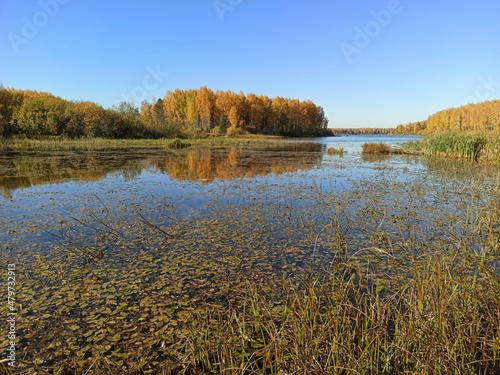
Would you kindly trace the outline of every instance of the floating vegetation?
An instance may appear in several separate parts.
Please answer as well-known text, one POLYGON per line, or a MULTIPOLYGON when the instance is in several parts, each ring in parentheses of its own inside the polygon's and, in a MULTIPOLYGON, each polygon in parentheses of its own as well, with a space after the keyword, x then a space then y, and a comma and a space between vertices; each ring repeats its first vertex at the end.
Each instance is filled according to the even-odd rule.
MULTIPOLYGON (((7 244, 0 254, 0 268, 16 262, 18 314, 16 340, 19 373, 140 374, 343 373, 345 368, 357 373, 496 373, 500 371, 499 315, 500 307, 500 231, 500 176, 497 170, 470 164, 460 165, 434 160, 422 161, 409 156, 386 158, 381 172, 350 153, 341 160, 348 167, 339 169, 300 168, 301 173, 274 173, 269 165, 279 165, 278 171, 298 169, 282 163, 320 165, 321 145, 299 146, 294 149, 245 151, 237 147, 219 151, 194 149, 182 150, 179 169, 191 177, 167 182, 159 189, 139 172, 128 184, 97 181, 98 193, 69 196, 67 200, 79 199, 79 209, 60 213, 49 203, 39 218, 27 220, 16 216, 22 202, 3 202, 2 243, 7 244), (231 166, 247 171, 242 165, 253 165, 256 171, 269 171, 258 178, 221 178, 231 166), (198 180, 206 173, 205 160, 218 160, 205 175, 221 182, 206 186, 198 180), (49 231, 52 241, 20 241, 43 231, 49 231)), ((23 159, 14 167, 25 174, 58 170, 41 162, 23 159)), ((10 344, 3 333, 0 346, 5 351, 10 344)), ((0 314, 6 316, 7 305, 2 304, 0 314)), ((0 369, 7 374, 8 366, 2 361, 0 369)))
POLYGON ((344 148, 340 147, 342 148, 328 148, 327 153, 329 155, 336 155, 343 156, 344 152, 344 148))
POLYGON ((390 154, 391 150, 389 146, 381 142, 379 143, 365 143, 362 147, 362 153, 365 154, 390 154))

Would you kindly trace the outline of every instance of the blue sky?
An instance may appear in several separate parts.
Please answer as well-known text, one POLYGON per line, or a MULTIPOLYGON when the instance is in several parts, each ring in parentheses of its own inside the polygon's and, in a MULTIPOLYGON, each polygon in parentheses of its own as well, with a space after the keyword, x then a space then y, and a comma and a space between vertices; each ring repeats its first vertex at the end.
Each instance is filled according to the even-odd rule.
POLYGON ((440 110, 466 103, 500 98, 500 1, 496 0, 389 0, 382 1, 314 0, 153 0, 46 0, 34 1, 0 0, 0 81, 6 87, 50 92, 65 99, 94 101, 106 107, 125 99, 136 101, 163 97, 167 90, 197 88, 201 86, 217 89, 312 100, 324 108, 332 127, 393 127, 401 123, 422 120, 440 110))

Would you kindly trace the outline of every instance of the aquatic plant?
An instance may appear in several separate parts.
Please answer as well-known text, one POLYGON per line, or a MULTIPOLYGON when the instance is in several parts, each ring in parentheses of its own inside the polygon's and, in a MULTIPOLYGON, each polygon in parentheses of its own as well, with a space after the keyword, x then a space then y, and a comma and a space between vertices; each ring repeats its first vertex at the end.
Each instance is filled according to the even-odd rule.
POLYGON ((185 148, 190 147, 190 144, 181 140, 182 139, 177 138, 171 141, 167 144, 167 148, 174 149, 181 149, 185 148))
MULTIPOLYGON (((16 261, 18 312, 16 320, 18 369, 22 373, 142 374, 147 373, 195 374, 310 373, 329 374, 344 373, 346 368, 355 373, 498 373, 500 369, 499 316, 500 306, 499 243, 500 199, 497 169, 425 158, 425 175, 417 172, 398 180, 401 169, 376 171, 368 164, 369 175, 336 184, 337 170, 320 185, 310 181, 274 177, 267 180, 238 180, 204 193, 209 202, 194 213, 188 213, 178 201, 163 196, 144 200, 144 185, 129 205, 118 202, 115 209, 105 205, 100 197, 92 196, 85 210, 53 225, 54 242, 44 248, 36 242, 0 251, 0 268, 16 261)), ((14 227, 5 219, 0 226, 12 238, 14 231, 40 233, 38 226, 27 220, 14 227)), ((28 172, 41 166, 24 162, 17 167, 28 172)), ((5 349, 10 344, 5 335, 0 344, 5 349)), ((7 363, 1 362, 0 372, 8 372, 7 363)), ((7 305, 2 304, 0 314, 6 317, 7 305)))
POLYGON ((445 132, 438 132, 429 134, 421 141, 411 141, 402 146, 406 153, 419 152, 423 152, 430 156, 441 156, 458 158, 473 161, 482 161, 480 162, 496 165, 500 165, 500 133, 496 132, 484 132, 476 131, 456 132, 449 131, 445 132))
POLYGON ((362 153, 365 154, 389 154, 390 152, 390 147, 384 143, 380 142, 381 143, 365 143, 362 147, 362 153))
POLYGON ((336 155, 343 156, 344 152, 344 148, 328 148, 327 153, 329 155, 336 155))

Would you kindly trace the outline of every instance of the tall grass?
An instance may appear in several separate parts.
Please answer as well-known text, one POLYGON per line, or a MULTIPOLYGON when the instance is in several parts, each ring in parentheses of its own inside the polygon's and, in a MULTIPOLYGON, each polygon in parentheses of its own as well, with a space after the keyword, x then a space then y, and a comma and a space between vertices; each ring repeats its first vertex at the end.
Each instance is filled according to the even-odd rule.
POLYGON ((445 133, 438 133, 430 135, 427 137, 424 143, 428 153, 432 155, 443 154, 471 160, 477 160, 481 151, 485 146, 487 142, 485 133, 474 132, 466 133, 447 132, 445 133))
POLYGON ((500 291, 497 276, 487 272, 472 274, 465 271, 455 273, 439 256, 416 264, 409 280, 382 297, 376 288, 360 278, 339 271, 321 279, 304 278, 301 285, 294 285, 285 281, 270 296, 256 285, 249 285, 239 306, 219 307, 198 318, 199 325, 191 331, 189 342, 193 373, 201 373, 337 374, 341 373, 366 374, 420 373, 451 374, 499 373, 500 369, 500 345, 498 321, 500 317, 500 291))
POLYGON ((465 132, 442 132, 429 134, 423 141, 409 143, 405 145, 405 151, 422 151, 431 156, 443 156, 459 158, 475 161, 483 161, 492 164, 500 165, 500 133, 496 132, 488 132, 469 131, 465 132))
POLYGON ((379 143, 367 143, 363 144, 362 149, 362 153, 365 154, 389 154, 390 152, 390 147, 387 145, 381 142, 379 143))

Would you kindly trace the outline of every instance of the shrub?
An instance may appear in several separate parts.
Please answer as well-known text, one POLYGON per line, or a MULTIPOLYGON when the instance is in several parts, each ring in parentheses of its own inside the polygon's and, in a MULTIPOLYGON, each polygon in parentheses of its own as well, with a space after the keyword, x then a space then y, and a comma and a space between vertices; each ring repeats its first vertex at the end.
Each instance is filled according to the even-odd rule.
POLYGON ((223 136, 226 132, 221 126, 215 126, 211 131, 209 135, 211 137, 219 137, 223 136))
POLYGON ((189 128, 187 129, 182 129, 181 132, 181 136, 182 138, 193 139, 207 138, 208 136, 208 134, 200 129, 197 129, 189 128))

